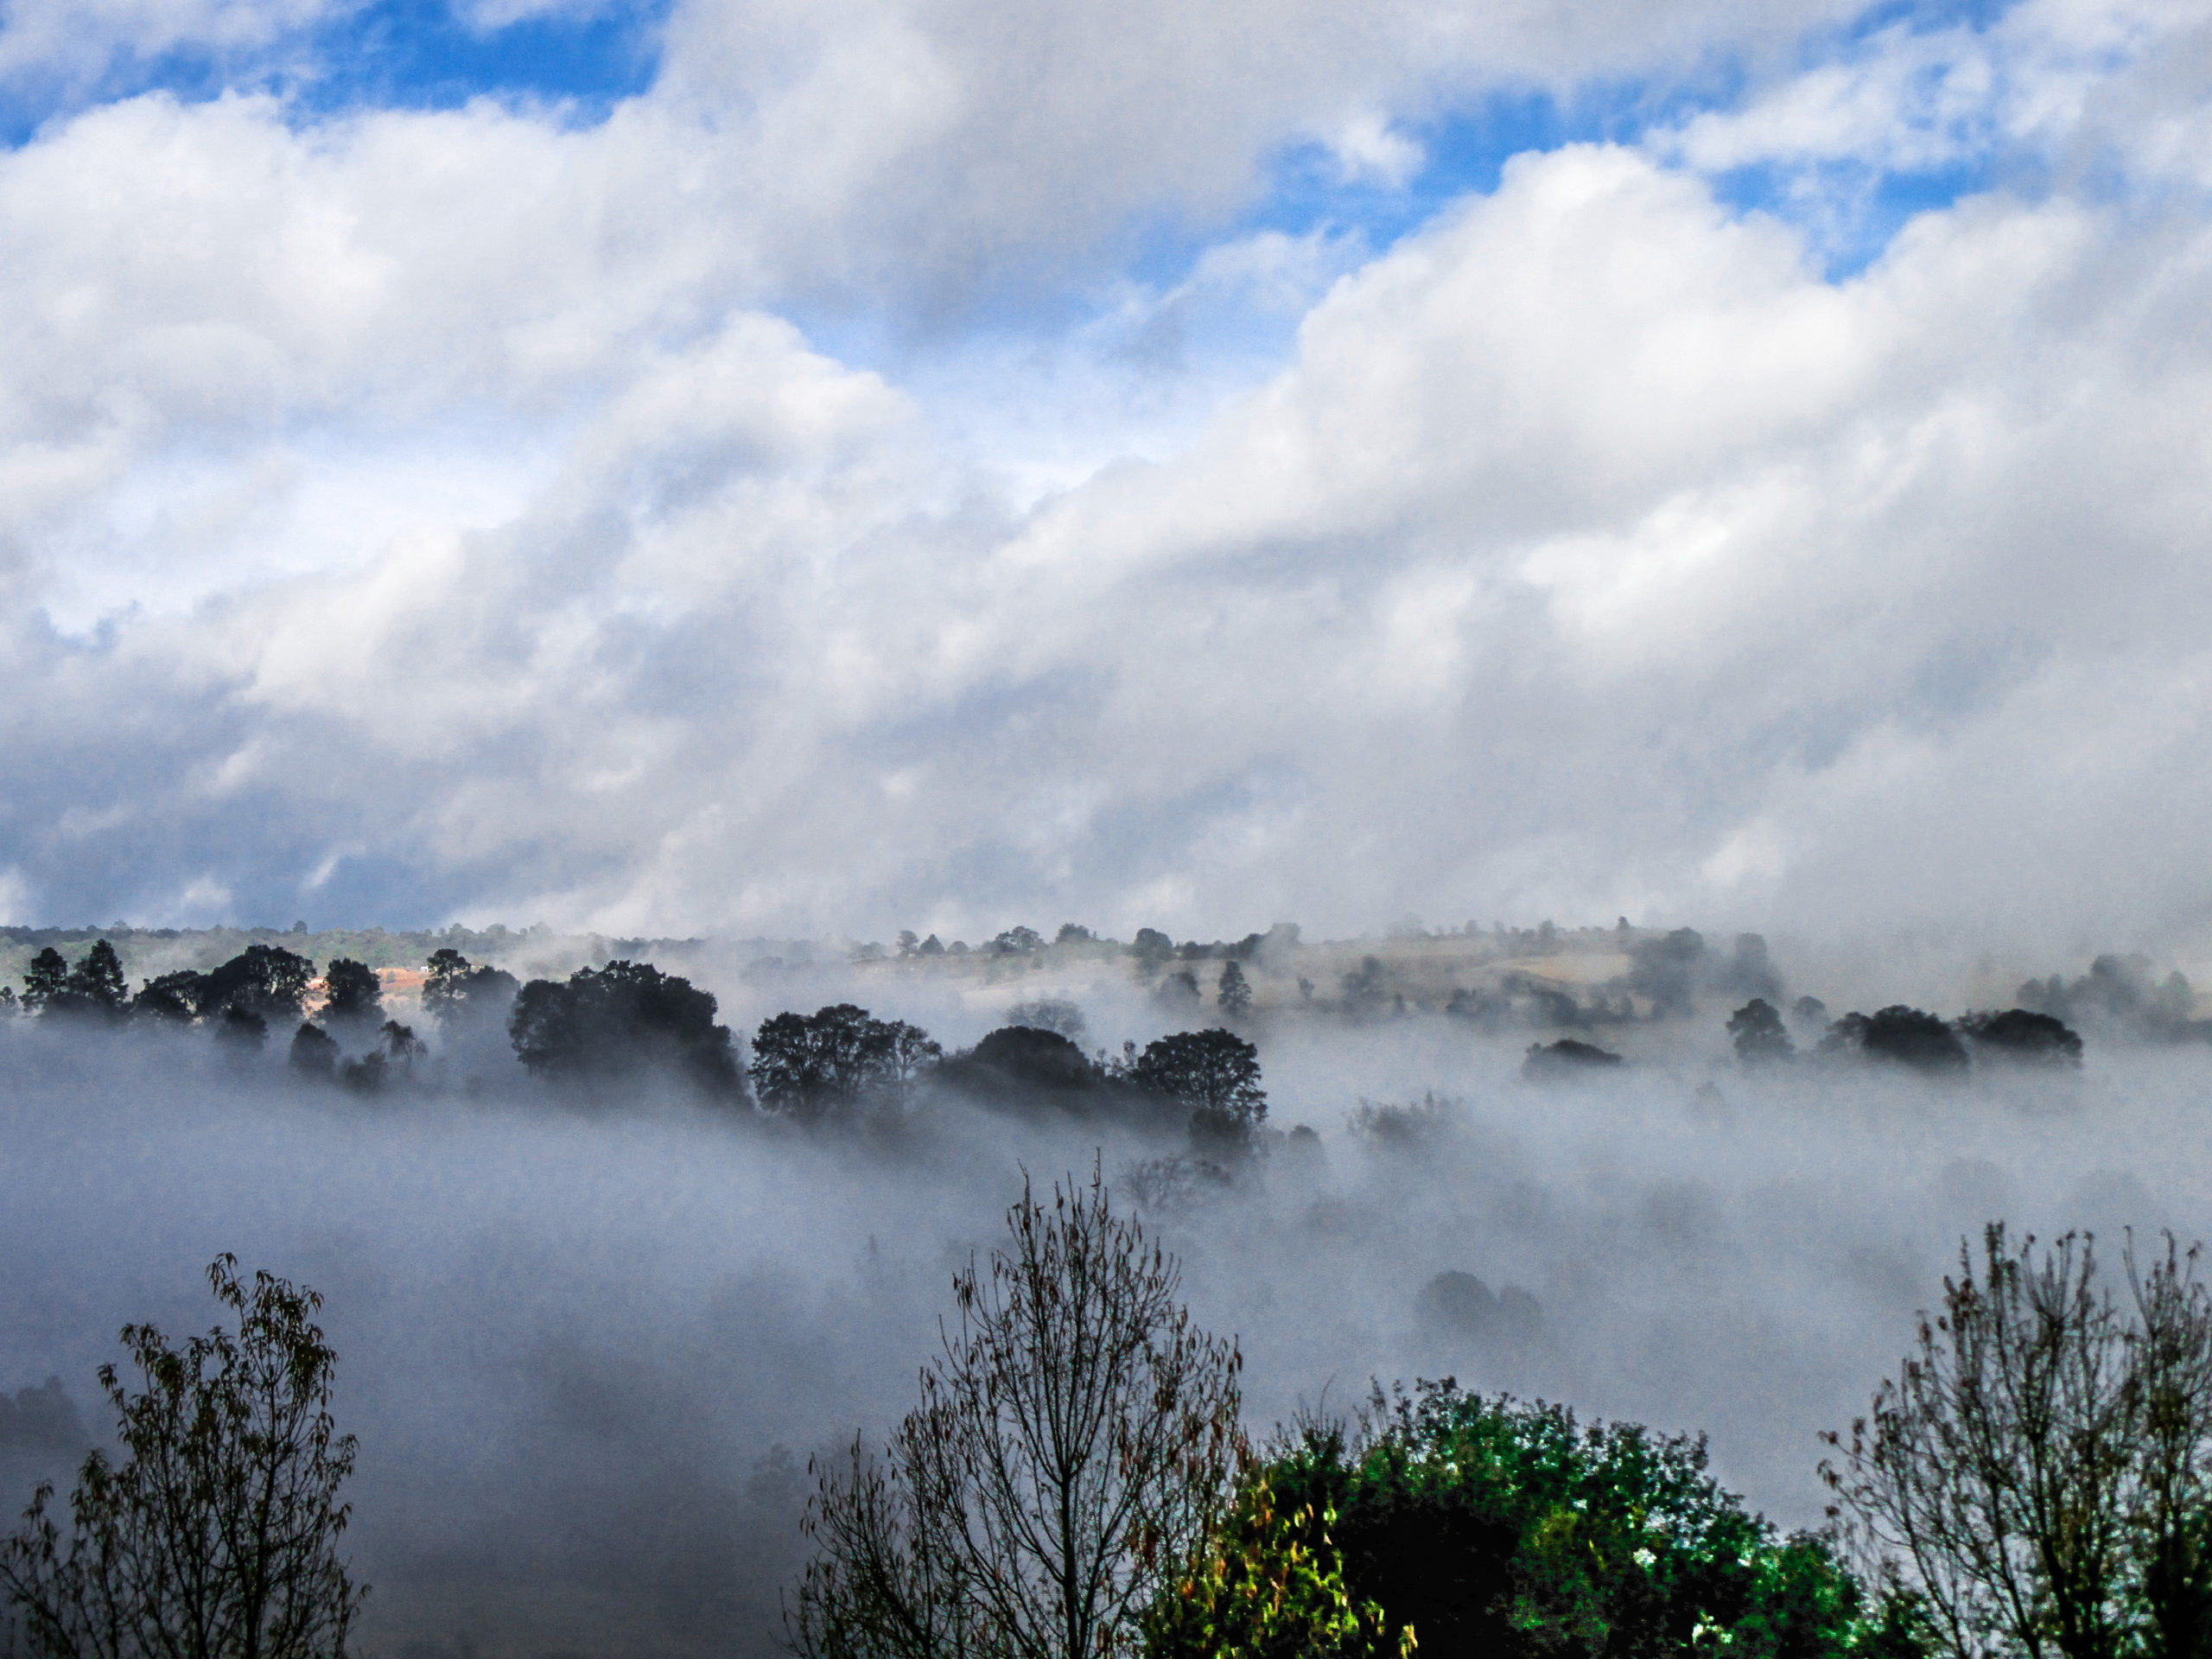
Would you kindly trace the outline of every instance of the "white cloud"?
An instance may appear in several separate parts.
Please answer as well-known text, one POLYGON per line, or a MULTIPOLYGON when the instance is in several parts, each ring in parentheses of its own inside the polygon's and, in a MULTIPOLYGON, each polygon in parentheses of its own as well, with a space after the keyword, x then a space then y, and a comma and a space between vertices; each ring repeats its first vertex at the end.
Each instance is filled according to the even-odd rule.
POLYGON ((1227 211, 1270 146, 1371 108, 1373 152, 1450 85, 1628 65, 1712 39, 1708 10, 1628 9, 1613 55, 1578 48, 1567 13, 1467 14, 1435 35, 1416 13, 1043 15, 1024 34, 985 6, 680 10, 664 86, 587 130, 494 105, 299 125, 273 101, 141 99, 88 112, 0 160, 0 660, 12 902, 170 919, 296 898, 636 929, 887 930, 916 916, 1238 931, 1287 916, 1338 929, 1398 915, 1929 921, 2048 940, 2107 920, 2121 944, 2203 922, 2189 838, 2212 690, 2198 640, 2212 392, 2206 225, 2194 197, 2120 190, 1994 193, 1921 218, 1860 277, 1824 282, 1798 230, 1718 205, 1695 171, 1762 156, 1898 164, 2027 133, 2047 156, 2115 146, 2136 180, 2171 180, 2199 99, 2184 75, 2124 127, 2095 75, 2141 76, 2140 42, 2189 37, 2172 18, 2023 7, 2002 28, 2058 41, 2038 79, 2003 39, 1897 33, 1647 151, 1587 145, 1512 162, 1502 183, 1378 257, 1351 237, 1239 234, 1163 284, 1108 274, 1084 328, 940 335, 912 378, 843 364, 777 313, 847 296, 892 330, 1041 261, 1074 265, 1137 211, 1227 211))

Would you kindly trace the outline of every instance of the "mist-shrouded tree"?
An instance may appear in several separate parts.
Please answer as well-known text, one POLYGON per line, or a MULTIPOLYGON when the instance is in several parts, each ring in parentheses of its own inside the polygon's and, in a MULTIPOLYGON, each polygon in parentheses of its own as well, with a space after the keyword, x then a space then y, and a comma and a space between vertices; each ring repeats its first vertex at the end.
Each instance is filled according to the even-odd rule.
POLYGON ((1967 1052, 1952 1027, 1935 1014, 1904 1005, 1891 1005, 1870 1016, 1853 1012, 1834 1022, 1819 1045, 1820 1054, 1856 1056, 1902 1065, 1930 1076, 1960 1075, 1972 1064, 1967 1052))
POLYGON ((299 1019, 306 990, 316 974, 313 962, 283 948, 257 944, 210 971, 201 981, 201 1013, 238 1010, 262 1019, 299 1019))
POLYGON ((817 1547, 790 1617, 791 1643, 803 1659, 1119 1659, 1141 1652, 1142 1618, 1159 1594, 1200 1552, 1228 1498, 1241 1453, 1237 1347, 1198 1330, 1179 1300, 1179 1268, 1135 1224, 1115 1214, 1096 1175, 1086 1187, 1071 1180, 1044 1203, 1027 1190, 1007 1217, 1011 1244, 955 1277, 959 1322, 921 1376, 921 1401, 875 1456, 856 1441, 849 1464, 824 1471, 805 1523, 817 1547))
POLYGON ((741 1099, 744 1086, 728 1027, 715 1024, 716 998, 681 976, 664 975, 652 964, 616 960, 598 969, 579 969, 565 982, 536 980, 521 988, 509 1016, 509 1032, 516 1055, 535 1075, 582 1083, 626 1078, 660 1066, 671 1068, 712 1099, 741 1099))
POLYGON ((1680 928, 1661 937, 1637 939, 1628 947, 1631 965, 1627 979, 1630 989, 1649 999, 1655 1016, 1664 1017, 1694 1011, 1696 983, 1707 956, 1703 937, 1690 928, 1680 928))
POLYGON ((1231 960, 1225 963, 1218 980, 1217 989, 1217 1002, 1224 1015, 1233 1018, 1248 1013, 1251 1006, 1253 995, 1249 983, 1238 961, 1231 960))
POLYGON ((363 963, 340 957, 327 963, 324 975, 326 999, 320 1014, 325 1020, 365 1023, 376 1020, 382 1013, 382 986, 377 973, 363 963))
POLYGON ((98 940, 64 979, 60 987, 48 995, 44 1006, 49 1014, 116 1020, 127 1012, 130 999, 120 960, 111 942, 104 938, 98 940))
POLYGON ((288 1051, 288 1063, 292 1068, 310 1077, 328 1080, 335 1077, 340 1056, 340 1044, 325 1031, 310 1022, 302 1022, 296 1032, 288 1051))
POLYGON ((1062 999, 1046 998, 1015 1003, 1007 1008, 1004 1017, 1006 1025, 1054 1033, 1080 1045, 1089 1033, 1086 1017, 1078 1004, 1062 999))
POLYGON ((130 1003, 133 1020, 188 1026, 198 1018, 207 1004, 207 976, 192 969, 173 971, 143 982, 130 1003))
POLYGON ((224 1007, 215 1020, 214 1040, 241 1059, 257 1053, 266 1045, 269 1021, 263 1014, 242 1005, 234 1004, 224 1007))
POLYGON ((875 1099, 890 1099, 941 1056, 941 1047, 923 1030, 905 1021, 878 1020, 855 1004, 825 1006, 810 1016, 786 1011, 763 1022, 755 1033, 749 1074, 761 1109, 798 1117, 818 1117, 875 1099))
POLYGON ((1764 1065, 1785 1062, 1796 1057, 1795 1045, 1778 1011, 1764 998, 1754 998, 1731 1015, 1726 1024, 1738 1058, 1747 1065, 1764 1065))
POLYGON ((1135 960, 1140 972, 1147 976, 1174 955, 1174 944, 1169 936, 1157 930, 1147 927, 1138 929, 1129 949, 1135 960))
POLYGON ((49 1001, 63 992, 68 976, 68 963, 58 949, 48 945, 35 957, 22 977, 23 989, 20 1000, 23 1011, 35 1014, 42 1012, 49 1001))
POLYGON ((438 1023, 441 1030, 453 1034, 496 1020, 505 1022, 522 987, 512 975, 492 966, 474 967, 461 951, 445 947, 429 956, 422 1000, 424 1007, 438 1023))
POLYGON ((1174 1033, 1148 1043, 1131 1070, 1131 1078, 1147 1089, 1203 1112, 1231 1120, 1247 1128, 1256 1128, 1266 1117, 1266 1096, 1255 1046, 1218 1027, 1204 1030, 1174 1033))
POLYGON ((395 1020, 386 1020, 379 1030, 375 1046, 365 1055, 346 1062, 337 1071, 338 1079, 356 1093, 372 1094, 379 1092, 393 1083, 410 1078, 416 1066, 428 1057, 427 1046, 406 1026, 395 1020))
POLYGON ((2129 1251, 2127 1303, 2098 1283, 2093 1240, 2068 1234, 2038 1255, 2031 1236, 2013 1249, 2000 1223, 1986 1229, 1980 1267, 1962 1242, 1959 1277, 1946 1280, 1940 1313, 1922 1316, 1915 1347, 1848 1435, 1825 1436, 1839 1457, 1822 1466, 1853 1541, 1921 1599, 1943 1647, 1956 1658, 2192 1659, 2212 1649, 2212 1300, 2171 1238, 2143 1272, 2129 1251))
POLYGON ((355 1459, 353 1438, 338 1434, 330 1410, 336 1357, 315 1320, 318 1294, 261 1272, 247 1285, 227 1255, 210 1265, 208 1281, 229 1319, 175 1347, 152 1325, 127 1325, 121 1332, 136 1387, 111 1363, 99 1375, 116 1413, 120 1462, 97 1450, 86 1459, 69 1499, 67 1529, 53 1514, 53 1487, 39 1487, 21 1530, 0 1545, 0 1586, 31 1659, 341 1659, 365 1593, 336 1552, 350 1510, 337 1496, 355 1459))
POLYGON ((1988 1056, 2031 1065, 2063 1068, 2080 1066, 2082 1052, 2082 1039, 2055 1016, 2017 1007, 1999 1012, 1969 1013, 1958 1021, 1958 1027, 1977 1051, 1988 1056))

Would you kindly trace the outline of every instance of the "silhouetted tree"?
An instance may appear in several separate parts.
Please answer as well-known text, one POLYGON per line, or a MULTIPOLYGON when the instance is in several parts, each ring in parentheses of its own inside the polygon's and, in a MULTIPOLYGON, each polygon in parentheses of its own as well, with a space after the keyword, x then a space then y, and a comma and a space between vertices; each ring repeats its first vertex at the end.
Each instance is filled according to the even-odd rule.
POLYGON ((1091 929, 1071 923, 1063 923, 1058 931, 1054 944, 1063 945, 1096 942, 1096 937, 1091 929))
POLYGON ((918 949, 918 954, 925 957, 945 955, 945 948, 936 934, 932 933, 923 940, 918 949))
POLYGON ((306 989, 315 976, 314 963, 283 948, 256 944, 213 970, 203 978, 201 1011, 238 1009, 263 1018, 298 1019, 306 989))
POLYGON ((1234 1150, 1246 1143, 1266 1116, 1266 1097, 1255 1046, 1222 1028, 1166 1035, 1148 1044, 1131 1070, 1131 1077, 1140 1087, 1190 1109, 1192 1135, 1208 1149, 1234 1150))
POLYGON ((906 1022, 879 1020, 855 1004, 823 1007, 811 1016, 786 1012, 763 1022, 754 1035, 750 1076, 761 1108, 804 1118, 851 1108, 869 1097, 885 1097, 914 1079, 942 1051, 925 1032, 906 1022))
POLYGON ((1235 1017, 1249 1012, 1252 1001, 1252 989, 1237 961, 1232 960, 1225 963, 1217 983, 1217 1002, 1225 1016, 1235 1017))
POLYGON ((598 969, 579 969, 565 983, 537 979, 524 986, 516 998, 508 1021, 516 1056, 536 1075, 573 1081, 607 1081, 666 1065, 715 1099, 741 1098, 744 1085, 728 1028, 715 1023, 717 999, 679 976, 665 976, 652 964, 617 960, 598 969))
POLYGON ((1732 1014, 1726 1024, 1738 1059, 1747 1064, 1767 1064, 1788 1061, 1795 1057, 1795 1046, 1778 1012, 1763 998, 1755 998, 1732 1014))
POLYGON ((1103 1081, 1099 1068, 1070 1038, 1045 1028, 1016 1024, 992 1031, 967 1052, 947 1063, 944 1075, 950 1084, 973 1092, 1022 1097, 1090 1090, 1103 1081))
POLYGON ((127 1011, 130 1001, 127 984, 118 954, 108 939, 99 939, 56 989, 48 996, 45 1006, 49 1014, 118 1019, 127 1011))
POLYGON ((2068 1235, 2037 1259, 2031 1237, 2014 1251, 2000 1223, 1986 1229, 1980 1271, 1962 1240, 1959 1278, 1945 1280, 1940 1315, 1922 1314, 1915 1348, 1849 1434, 1823 1436, 1842 1458, 1821 1467, 1864 1549, 1885 1553, 1955 1659, 2004 1653, 2084 1659, 2189 1659, 2212 1646, 2212 1547, 2205 1520, 2212 1503, 2212 1300, 2173 1242, 2145 1274, 2128 1261, 2133 1314, 2097 1281, 2092 1243, 2068 1235))
POLYGON ((381 982, 375 971, 359 961, 341 958, 330 961, 325 970, 326 999, 321 1015, 328 1020, 368 1023, 381 1014, 381 982))
POLYGON ((34 1014, 41 1012, 50 1000, 64 991, 68 976, 68 964, 58 949, 48 945, 34 957, 22 978, 24 988, 20 1001, 24 1011, 34 1014))
POLYGON ((327 1080, 334 1078, 340 1055, 340 1045, 329 1034, 314 1024, 302 1021, 289 1045, 288 1061, 290 1067, 308 1076, 327 1080))
POLYGON ((1562 1081, 1622 1065, 1623 1056, 1575 1039, 1562 1039, 1548 1045, 1531 1045, 1526 1052, 1520 1070, 1524 1078, 1537 1082, 1562 1081))
POLYGON ((1140 928, 1135 936, 1130 952, 1136 959, 1140 971, 1147 977, 1174 954, 1174 944, 1166 934, 1153 928, 1140 928))
POLYGON ((1861 1055, 1904 1065, 1930 1075, 1961 1074, 1969 1067, 1970 1058, 1956 1032, 1938 1016, 1902 1005, 1892 1005, 1868 1016, 1853 1012, 1835 1021, 1820 1044, 1820 1052, 1829 1055, 1861 1055))
POLYGON ((1962 1017, 1958 1027, 1976 1048, 1998 1058, 2033 1065, 2079 1067, 2083 1049, 2081 1037, 2053 1016, 2018 1007, 2002 1012, 1974 1013, 1962 1017))
POLYGON ((493 967, 473 968, 468 958, 457 950, 448 948, 434 952, 427 962, 427 976, 422 998, 424 1007, 444 1030, 453 1030, 495 1019, 505 1020, 521 988, 513 976, 493 967))
POLYGON ((208 1268, 209 1285, 232 1319, 175 1349, 152 1325, 126 1325, 121 1335, 139 1385, 126 1388, 115 1365, 102 1365, 99 1376, 116 1412, 121 1463, 96 1450, 86 1459, 70 1498, 67 1535, 49 1513, 53 1487, 39 1486, 22 1529, 0 1546, 0 1584, 33 1659, 341 1659, 364 1594, 335 1551, 349 1513, 337 1496, 356 1455, 353 1437, 338 1435, 329 1410, 336 1357, 314 1319, 321 1297, 263 1272, 248 1288, 226 1254, 208 1268))
POLYGON ((1039 950, 1043 944, 1042 938, 1036 931, 1026 926, 1018 926, 1001 933, 993 942, 993 948, 1001 953, 1017 954, 1030 954, 1039 950))
POLYGON ((188 969, 174 971, 143 983, 130 1004, 133 1018, 187 1026, 198 1018, 207 1005, 207 976, 188 969))
POLYGON ((895 1431, 880 1459, 856 1441, 845 1467, 823 1473, 805 1522, 818 1550, 798 1590, 789 1636, 800 1659, 952 1659, 953 1655, 1122 1659, 1138 1651, 1144 1613, 1201 1548, 1226 1501, 1241 1452, 1237 1350, 1197 1330, 1178 1299, 1179 1269, 1135 1224, 1113 1214, 1102 1184, 1055 1192, 1049 1207, 1026 1192, 1008 1217, 1013 1248, 993 1254, 987 1274, 972 1264, 954 1282, 960 1323, 922 1377, 922 1402, 895 1431))

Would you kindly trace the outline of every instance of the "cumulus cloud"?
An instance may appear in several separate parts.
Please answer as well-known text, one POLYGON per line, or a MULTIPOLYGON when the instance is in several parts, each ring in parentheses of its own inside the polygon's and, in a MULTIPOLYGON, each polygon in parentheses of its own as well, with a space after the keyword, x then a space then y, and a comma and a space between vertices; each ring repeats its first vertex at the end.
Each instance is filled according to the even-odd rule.
POLYGON ((1563 13, 1465 18, 1433 41, 1410 12, 1176 22, 1056 14, 1008 31, 985 8, 677 9, 660 85, 589 127, 515 104, 300 120, 279 99, 144 97, 86 111, 0 160, 10 375, 0 398, 0 645, 16 694, 0 714, 10 901, 29 916, 535 918, 615 929, 885 931, 918 917, 973 932, 1017 914, 1237 932, 1284 916, 1344 928, 1398 913, 1729 918, 1806 927, 1899 915, 2069 945, 2101 924, 2145 942, 2202 923, 2183 837, 2205 711, 2193 536, 2204 514, 2204 216, 2192 195, 2068 183, 2073 155, 2121 154, 2124 181, 2169 181, 2201 100, 2184 62, 2123 130, 2111 91, 2202 25, 2153 7, 2021 6, 1985 30, 1885 31, 1643 143, 1531 153, 1387 250, 1350 231, 1236 230, 1165 282, 1104 273, 1082 326, 979 324, 914 354, 842 353, 836 307, 893 280, 856 340, 1035 264, 1087 260, 1135 211, 1230 212, 1276 143, 1332 134, 1347 162, 1407 176, 1406 125, 1454 85, 1620 73, 1725 39, 1755 58, 1768 22, 1651 7, 1601 50, 1563 13), (1727 206, 1702 177, 1764 157, 1898 167, 2003 143, 2037 146, 2038 176, 1923 213, 1860 274, 1829 281, 1804 226, 1727 206))

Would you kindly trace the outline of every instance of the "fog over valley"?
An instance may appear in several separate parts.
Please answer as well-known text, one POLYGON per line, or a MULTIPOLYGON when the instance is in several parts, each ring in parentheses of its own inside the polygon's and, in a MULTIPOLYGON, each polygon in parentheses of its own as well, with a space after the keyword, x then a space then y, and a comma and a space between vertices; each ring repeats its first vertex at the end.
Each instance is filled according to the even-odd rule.
MULTIPOLYGON (((1144 954, 1116 942, 1011 933, 967 955, 674 944, 757 1078, 764 1020, 849 1002, 926 1030, 944 1052, 893 1090, 836 1105, 711 1095, 674 1049, 614 1073, 532 1073, 456 1007, 398 988, 378 1011, 421 1033, 427 1052, 374 1078, 302 1070, 280 1020, 264 1046, 226 1040, 222 1022, 48 1007, 0 1024, 10 1201, 0 1221, 16 1270, 0 1290, 3 1471, 22 1496, 36 1473, 62 1478, 105 1423, 90 1376, 130 1319, 182 1333, 207 1323, 198 1266, 223 1250, 323 1291, 343 1425, 361 1440, 348 1548, 371 1596, 360 1632, 372 1651, 401 1654, 773 1652, 798 1563, 808 1459, 897 1421, 971 1252, 988 1253, 1022 1182, 1100 1173, 1182 1261, 1184 1294, 1200 1324, 1239 1340, 1250 1425, 1361 1404, 1372 1382, 1443 1376, 1669 1430, 1707 1430, 1719 1478, 1785 1525, 1820 1523, 1817 1432, 1849 1425, 1986 1221, 2044 1234, 2094 1227, 2116 1258, 2123 1229, 2205 1231, 2212 1168, 2197 1123, 2209 1064, 2190 992, 2141 962, 2035 981, 2087 1033, 2080 1062, 1974 1043, 1961 1067, 1818 1045, 1844 1018, 1804 1023, 1820 964, 1675 931, 1518 929, 1309 944, 1281 927, 1241 942, 1144 954), (1228 1027, 1255 1045, 1266 1110, 1249 1147, 1226 1151, 1102 1065, 1173 1033, 1228 1027), (1077 1032, 1090 1083, 1026 1072, 993 1031, 1077 1032), (1740 1053, 1726 1023, 1759 989, 1796 1028, 1786 1063, 1740 1053), (1562 1039, 1622 1058, 1556 1072, 1533 1063, 1562 1039), (1220 1006, 1232 963, 1250 1004, 1220 1006)), ((553 986, 608 962, 607 941, 463 933, 383 939, 391 955, 452 937, 553 986)), ((145 967, 207 960, 252 935, 124 938, 145 967)), ((323 1010, 350 1058, 385 1042, 323 1010)), ((318 948, 320 936, 263 934, 261 950, 318 948)))

